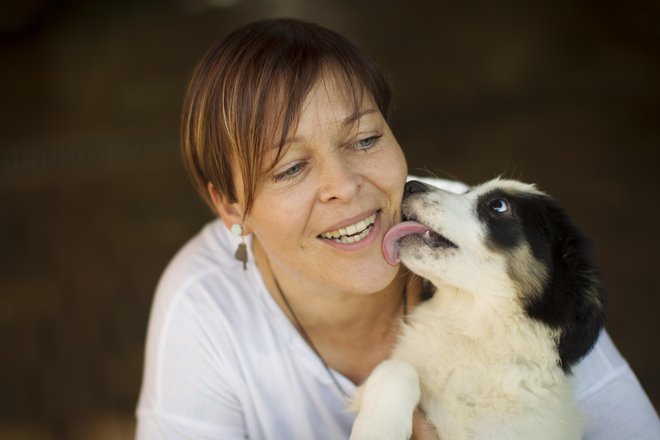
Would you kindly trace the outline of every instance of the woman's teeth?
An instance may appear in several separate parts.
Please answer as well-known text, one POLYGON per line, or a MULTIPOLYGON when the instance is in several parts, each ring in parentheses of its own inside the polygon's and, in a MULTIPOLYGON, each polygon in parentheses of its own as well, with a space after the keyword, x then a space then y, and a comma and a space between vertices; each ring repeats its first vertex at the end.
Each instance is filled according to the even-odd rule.
POLYGON ((373 227, 374 221, 375 223, 376 214, 374 214, 369 217, 359 222, 337 230, 328 232, 321 234, 321 237, 327 239, 331 239, 339 243, 343 243, 345 244, 358 242, 367 236, 373 227))

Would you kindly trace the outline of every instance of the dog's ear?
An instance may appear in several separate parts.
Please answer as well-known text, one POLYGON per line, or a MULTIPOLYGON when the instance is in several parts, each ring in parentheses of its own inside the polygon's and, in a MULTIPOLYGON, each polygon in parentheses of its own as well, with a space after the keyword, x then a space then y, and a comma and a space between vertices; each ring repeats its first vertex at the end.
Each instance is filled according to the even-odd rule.
POLYGON ((545 244, 536 255, 548 268, 548 278, 545 289, 542 293, 526 300, 526 309, 530 316, 541 321, 560 331, 558 342, 558 351, 562 368, 566 372, 590 351, 597 339, 605 320, 605 291, 599 279, 591 254, 591 242, 573 222, 562 208, 550 197, 542 196, 536 200, 536 227, 532 235, 541 234, 545 235, 545 240, 537 236, 535 242, 545 244))

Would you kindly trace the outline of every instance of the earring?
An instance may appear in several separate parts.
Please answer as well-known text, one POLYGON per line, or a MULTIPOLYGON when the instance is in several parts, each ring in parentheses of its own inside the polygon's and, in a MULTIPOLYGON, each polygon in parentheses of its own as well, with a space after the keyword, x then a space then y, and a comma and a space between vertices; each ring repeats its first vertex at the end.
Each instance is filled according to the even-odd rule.
POLYGON ((247 262, 248 258, 247 251, 247 247, 244 240, 243 229, 241 225, 237 223, 231 225, 231 232, 236 236, 241 236, 242 242, 238 246, 234 255, 235 259, 243 263, 244 270, 248 269, 247 268, 247 262))

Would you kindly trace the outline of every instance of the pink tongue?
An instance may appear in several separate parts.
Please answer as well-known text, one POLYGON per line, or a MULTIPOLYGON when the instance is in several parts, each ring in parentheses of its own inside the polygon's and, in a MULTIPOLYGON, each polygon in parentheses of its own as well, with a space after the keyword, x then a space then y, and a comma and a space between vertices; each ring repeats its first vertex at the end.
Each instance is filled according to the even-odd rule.
POLYGON ((422 235, 429 230, 429 228, 415 221, 406 221, 394 225, 387 231, 384 237, 382 247, 384 256, 387 262, 392 265, 397 265, 400 261, 400 257, 397 242, 404 237, 410 235, 422 235))

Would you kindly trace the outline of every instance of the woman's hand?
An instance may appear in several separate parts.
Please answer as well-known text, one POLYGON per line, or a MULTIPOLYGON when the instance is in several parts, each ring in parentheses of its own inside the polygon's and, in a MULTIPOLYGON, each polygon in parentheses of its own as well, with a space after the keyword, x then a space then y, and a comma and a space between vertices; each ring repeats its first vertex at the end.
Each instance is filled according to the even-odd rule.
POLYGON ((427 420, 423 412, 419 409, 415 409, 413 416, 413 430, 411 440, 440 440, 436 430, 432 424, 427 420))

